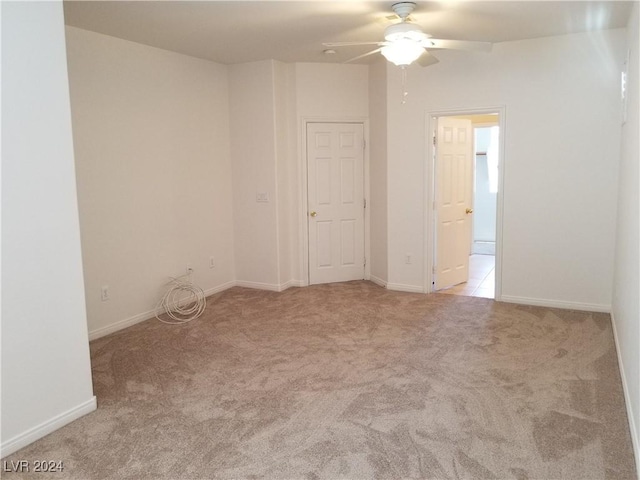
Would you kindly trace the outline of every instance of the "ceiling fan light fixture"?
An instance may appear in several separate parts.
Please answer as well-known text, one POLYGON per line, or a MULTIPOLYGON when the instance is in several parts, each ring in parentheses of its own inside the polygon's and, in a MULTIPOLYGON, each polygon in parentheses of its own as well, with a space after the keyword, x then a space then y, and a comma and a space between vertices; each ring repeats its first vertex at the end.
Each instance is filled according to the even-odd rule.
POLYGON ((417 42, 407 39, 402 39, 384 46, 381 50, 381 54, 389 61, 398 66, 405 66, 409 65, 420 57, 424 53, 424 48, 417 42))

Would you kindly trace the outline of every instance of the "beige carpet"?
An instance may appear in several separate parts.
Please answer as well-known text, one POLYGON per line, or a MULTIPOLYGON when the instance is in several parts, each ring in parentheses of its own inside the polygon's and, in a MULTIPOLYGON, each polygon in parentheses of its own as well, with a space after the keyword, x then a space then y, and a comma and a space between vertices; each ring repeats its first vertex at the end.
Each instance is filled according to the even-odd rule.
POLYGON ((205 316, 185 326, 170 326, 151 320, 91 343, 91 351, 98 410, 5 459, 45 459, 65 461, 63 474, 21 474, 19 478, 130 479, 405 479, 631 479, 636 477, 609 315, 504 304, 481 298, 391 292, 365 281, 289 289, 281 294, 235 287, 210 298, 205 316))

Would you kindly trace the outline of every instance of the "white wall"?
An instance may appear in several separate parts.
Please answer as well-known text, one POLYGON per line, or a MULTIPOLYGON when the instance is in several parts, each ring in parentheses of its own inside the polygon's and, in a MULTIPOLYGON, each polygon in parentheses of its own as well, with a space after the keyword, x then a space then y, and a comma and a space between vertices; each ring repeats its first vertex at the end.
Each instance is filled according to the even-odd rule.
POLYGON ((99 337, 151 317, 168 276, 181 275, 188 264, 195 269, 194 281, 209 294, 236 284, 277 290, 304 283, 300 245, 300 201, 299 122, 302 115, 341 118, 364 118, 367 114, 367 66, 288 64, 272 61, 226 66, 67 26, 70 81, 80 209, 90 338, 99 337), (110 299, 102 302, 100 295, 102 286, 109 286, 110 299), (255 201, 258 193, 266 193, 269 202, 255 201), (214 255, 216 267, 209 269, 209 257, 214 255), (297 81, 305 82, 303 88, 296 88, 297 81), (320 88, 309 79, 322 82, 320 88))
POLYGON ((1 404, 1 458, 96 408, 91 379, 74 166, 62 2, 2 2, 2 299, 1 404))
POLYGON ((208 293, 221 289, 234 280, 231 174, 229 139, 227 72, 226 66, 67 26, 68 57, 76 159, 89 329, 93 338, 150 317, 170 277, 184 274, 188 264, 195 269, 193 280, 208 293), (110 300, 101 302, 102 285, 109 285, 110 300), (209 257, 214 255, 216 266, 212 270, 209 265, 209 257))
POLYGON ((425 279, 423 251, 428 240, 424 238, 425 190, 431 181, 426 170, 428 146, 425 135, 427 112, 504 106, 506 110, 504 177, 503 287, 503 299, 522 302, 603 310, 610 309, 615 231, 616 192, 620 135, 619 78, 624 30, 614 30, 495 44, 493 53, 487 55, 464 52, 439 52, 440 63, 427 68, 413 67, 408 70, 409 97, 405 105, 400 104, 400 69, 389 67, 388 78, 389 266, 389 283, 416 289, 424 289, 425 279), (416 261, 409 266, 404 263, 404 253, 412 253, 416 261))
POLYGON ((640 357, 638 349, 640 342, 640 232, 640 200, 639 196, 640 180, 639 110, 640 102, 638 88, 640 84, 639 65, 639 7, 636 3, 628 25, 627 38, 627 47, 630 51, 628 74, 628 118, 622 129, 622 143, 620 169, 618 188, 618 212, 612 314, 617 340, 619 359, 627 396, 627 403, 635 446, 636 462, 640 467, 640 357))
MULTIPOLYGON (((371 273, 379 280, 410 291, 424 289, 424 221, 430 180, 425 168, 427 155, 426 113, 451 109, 505 106, 507 114, 503 267, 503 293, 508 299, 559 305, 608 309, 614 284, 613 313, 637 442, 640 409, 638 387, 638 270, 627 267, 638 264, 638 116, 633 107, 623 131, 620 183, 616 183, 620 140, 618 86, 624 32, 613 31, 504 43, 487 56, 442 51, 440 65, 409 69, 409 103, 400 106, 400 70, 383 62, 370 67, 355 65, 307 64, 285 65, 271 60, 229 67, 69 27, 67 35, 89 327, 96 337, 148 317, 167 276, 181 274, 188 263, 196 269, 195 281, 210 292, 238 283, 276 289, 305 282, 300 234, 307 222, 303 210, 303 118, 371 119, 370 161, 367 172, 370 183, 371 273), (110 285, 111 300, 100 302, 100 286, 110 285), (256 203, 256 193, 268 193, 269 203, 256 203), (413 264, 404 264, 406 252, 414 256, 413 264), (216 258, 216 269, 208 269, 211 254, 216 258), (620 213, 614 237, 616 206, 620 213)), ((3 231, 2 456, 96 407, 91 387, 65 61, 62 11, 59 3, 16 4, 3 2, 3 231)), ((637 5, 628 37, 632 50, 630 105, 638 105, 637 5)))
POLYGON ((229 65, 231 142, 233 181, 234 236, 237 281, 246 286, 279 290, 278 201, 276 162, 276 121, 274 75, 275 66, 273 60, 229 65), (257 202, 257 194, 266 194, 269 202, 257 202))
POLYGON ((295 96, 291 94, 295 91, 295 69, 293 65, 280 62, 274 62, 274 94, 275 116, 276 166, 278 201, 278 237, 279 259, 279 285, 283 288, 290 286, 303 285, 301 281, 297 280, 297 269, 299 254, 298 238, 300 233, 296 228, 299 211, 299 203, 295 197, 297 181, 297 164, 295 155, 297 142, 296 134, 297 130, 297 125, 295 121, 295 96))
POLYGON ((298 63, 290 65, 273 60, 229 65, 231 142, 233 177, 234 236, 237 283, 249 287, 279 290, 295 285, 305 285, 308 280, 304 266, 306 261, 301 234, 306 227, 306 208, 302 209, 304 192, 304 168, 305 154, 302 122, 304 118, 332 120, 365 120, 368 114, 368 70, 366 66, 298 63), (256 202, 256 195, 266 192, 269 202, 256 202))
POLYGON ((332 64, 320 63, 296 63, 295 67, 296 71, 296 87, 297 113, 299 117, 363 118, 368 116, 369 101, 368 88, 368 67, 364 65, 332 64))
POLYGON ((370 140, 369 144, 370 158, 370 207, 371 235, 370 274, 373 281, 386 286, 388 278, 388 257, 387 244, 388 240, 387 217, 387 74, 386 60, 382 59, 369 66, 369 101, 370 123, 370 140))
MULTIPOLYGON (((304 120, 327 121, 361 121, 365 123, 365 139, 368 139, 369 96, 368 69, 367 65, 354 65, 315 63, 295 63, 295 105, 297 129, 294 134, 298 141, 297 150, 289 153, 296 163, 297 182, 291 185, 293 198, 297 199, 298 204, 305 206, 298 216, 293 230, 297 233, 307 229, 306 204, 305 191, 306 153, 304 120)), ((306 247, 301 236, 297 235, 295 240, 300 245, 297 269, 298 280, 302 284, 308 283, 308 276, 304 254, 306 247)), ((365 152, 365 183, 367 183, 369 170, 368 152, 365 152)), ((365 226, 366 248, 368 248, 368 233, 369 227, 367 217, 365 217, 365 226)))

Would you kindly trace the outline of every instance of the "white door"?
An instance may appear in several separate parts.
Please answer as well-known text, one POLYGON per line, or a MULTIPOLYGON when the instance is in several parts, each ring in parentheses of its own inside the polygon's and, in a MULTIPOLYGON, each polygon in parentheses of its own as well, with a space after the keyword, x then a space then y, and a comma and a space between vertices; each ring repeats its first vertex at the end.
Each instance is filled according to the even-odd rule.
POLYGON ((363 125, 355 123, 307 123, 308 220, 309 244, 309 283, 313 284, 348 281, 364 278, 364 150, 363 125))
POLYGON ((447 117, 439 117, 437 121, 436 152, 435 158, 436 164, 436 243, 435 286, 437 290, 468 281, 469 272, 469 260, 471 241, 472 188, 473 178, 473 145, 472 126, 470 120, 447 117))

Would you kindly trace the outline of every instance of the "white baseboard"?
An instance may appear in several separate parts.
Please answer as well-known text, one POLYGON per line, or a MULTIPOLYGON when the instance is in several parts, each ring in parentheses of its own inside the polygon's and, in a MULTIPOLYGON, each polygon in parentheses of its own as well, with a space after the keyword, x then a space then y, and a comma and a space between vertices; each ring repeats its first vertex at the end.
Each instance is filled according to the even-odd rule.
MULTIPOLYGON (((290 280, 282 284, 273 284, 245 281, 231 281, 203 291, 206 297, 236 286, 269 291, 280 292, 292 287, 303 287, 308 286, 307 282, 300 280, 290 280)), ((92 341, 150 319, 155 318, 155 309, 146 311, 89 332, 89 340, 92 341)), ((422 290, 415 290, 419 287, 404 286, 400 285, 396 290, 422 293, 422 290)), ((371 281, 386 288, 386 282, 375 277, 371 277, 371 281)))
POLYGON ((96 396, 92 396, 89 400, 26 431, 4 442, 0 446, 0 458, 3 458, 40 439, 58 429, 87 414, 96 410, 97 406, 96 396))
POLYGON ((423 287, 421 286, 407 285, 401 284, 387 283, 386 286, 387 289, 397 291, 413 293, 425 293, 423 287))
POLYGON ((306 283, 300 280, 291 280, 287 282, 284 282, 286 283, 280 285, 280 290, 278 291, 283 291, 289 288, 294 287, 301 287, 308 286, 306 283))
MULTIPOLYGON (((147 320, 155 317, 155 309, 134 315, 134 316, 121 320, 107 326, 96 329, 89 332, 89 341, 97 339, 147 320)), ((236 282, 231 281, 203 291, 206 297, 228 289, 236 285, 236 282)))
POLYGON ((640 432, 637 431, 640 425, 636 425, 634 415, 633 404, 629 395, 629 389, 619 343, 615 320, 613 312, 611 314, 611 320, 615 345, 617 356, 619 369, 622 383, 628 420, 632 442, 633 449, 635 454, 636 470, 638 473, 638 477, 640 480, 640 432))
POLYGON ((283 290, 282 285, 278 284, 263 283, 259 282, 243 281, 236 281, 235 284, 236 286, 255 289, 279 292, 283 290))
MULTIPOLYGON (((226 290, 235 286, 279 292, 283 291, 291 287, 300 287, 307 286, 305 282, 298 280, 291 280, 282 284, 269 284, 256 282, 238 281, 231 281, 203 291, 206 297, 226 290)), ((133 316, 116 322, 107 326, 96 329, 89 332, 89 340, 91 341, 116 332, 155 317, 155 309, 137 314, 133 316)))
POLYGON ((107 326, 96 329, 89 332, 89 341, 97 339, 118 331, 129 327, 146 320, 153 318, 155 314, 155 310, 150 310, 116 322, 107 326))
POLYGON ((595 304, 562 301, 556 300, 522 297, 505 295, 501 295, 499 301, 510 303, 514 303, 526 305, 539 306, 553 308, 567 309, 585 311, 607 313, 611 313, 611 305, 595 304))
POLYGON ((231 281, 211 288, 206 290, 204 290, 205 297, 207 297, 217 293, 219 293, 235 286, 236 286, 236 282, 235 281, 231 281))
POLYGON ((290 280, 282 284, 272 284, 256 282, 244 281, 236 281, 234 286, 263 290, 273 291, 277 292, 281 292, 291 287, 300 287, 307 286, 307 284, 300 280, 290 280))
POLYGON ((384 280, 376 276, 372 275, 369 276, 369 281, 370 281, 384 288, 387 288, 387 282, 384 280))

